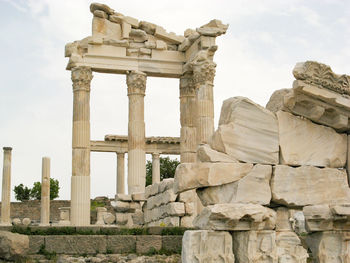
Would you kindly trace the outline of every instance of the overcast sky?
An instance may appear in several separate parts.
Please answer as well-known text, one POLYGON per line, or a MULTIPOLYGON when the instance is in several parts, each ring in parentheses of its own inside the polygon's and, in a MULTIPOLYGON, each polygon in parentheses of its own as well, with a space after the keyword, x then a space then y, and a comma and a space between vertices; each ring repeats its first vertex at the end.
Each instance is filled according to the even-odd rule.
MULTIPOLYGON (((168 1, 110 1, 103 1, 118 12, 163 26, 167 30, 181 34, 188 28, 196 28, 216 18, 230 25, 226 34, 217 38, 219 48, 215 56, 217 67, 214 90, 215 104, 215 122, 217 126, 222 100, 234 96, 245 96, 264 106, 275 89, 291 88, 293 79, 292 70, 296 62, 314 60, 330 65, 337 74, 350 73, 350 1, 324 0, 264 0, 190 1, 186 0, 168 1)), ((21 183, 32 187, 33 182, 41 180, 41 157, 51 156, 51 177, 59 180, 61 188, 60 199, 70 199, 72 106, 72 89, 69 71, 64 70, 68 60, 64 56, 64 44, 90 36, 92 15, 89 11, 89 6, 92 1, 78 0, 0 0, 0 30, 1 34, 0 49, 0 146, 13 146, 12 173, 12 188, 21 183)), ((105 134, 118 134, 127 135, 128 111, 127 89, 124 75, 113 75, 94 73, 91 95, 91 140, 103 140, 105 134)), ((178 79, 148 78, 145 101, 146 136, 180 136, 178 79)), ((114 197, 116 189, 116 155, 111 153, 91 153, 91 197, 102 196, 114 197)), ((3 154, 0 154, 0 168, 3 162, 3 154)))

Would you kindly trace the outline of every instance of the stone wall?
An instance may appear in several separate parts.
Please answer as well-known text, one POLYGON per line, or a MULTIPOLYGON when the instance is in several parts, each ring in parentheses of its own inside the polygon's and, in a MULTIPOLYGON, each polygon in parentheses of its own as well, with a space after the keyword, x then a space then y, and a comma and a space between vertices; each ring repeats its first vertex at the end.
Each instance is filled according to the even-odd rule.
MULTIPOLYGON (((35 221, 40 221, 40 201, 38 200, 29 200, 31 201, 15 202, 11 202, 11 218, 18 218, 22 219, 25 218, 29 218, 35 221)), ((50 221, 59 221, 60 215, 58 208, 63 207, 70 207, 70 201, 66 200, 52 200, 50 203, 50 221)), ((0 206, 1 208, 1 204, 0 202, 0 206)))

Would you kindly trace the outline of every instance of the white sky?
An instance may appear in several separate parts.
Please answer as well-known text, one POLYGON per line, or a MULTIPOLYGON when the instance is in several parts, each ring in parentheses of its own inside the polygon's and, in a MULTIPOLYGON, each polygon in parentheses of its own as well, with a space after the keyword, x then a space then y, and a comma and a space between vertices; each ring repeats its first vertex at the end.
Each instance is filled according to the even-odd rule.
MULTIPOLYGON (((296 62, 314 60, 330 65, 335 72, 341 74, 350 73, 350 1, 334 0, 271 0, 165 1, 115 1, 103 1, 118 12, 163 26, 167 30, 182 34, 185 29, 198 27, 216 18, 230 25, 226 35, 217 38, 218 50, 215 56, 217 67, 214 90, 215 102, 215 123, 219 117, 221 104, 224 99, 235 96, 245 96, 264 106, 274 90, 291 87, 293 79, 292 70, 296 62)), ((66 43, 81 39, 90 35, 92 15, 89 11, 90 0, 0 0, 0 30, 1 34, 0 49, 0 147, 13 146, 12 167, 12 188, 21 183, 31 187, 34 181, 41 181, 41 157, 51 156, 51 176, 60 182, 60 199, 70 199, 72 106, 72 89, 69 71, 65 70, 67 60, 64 56, 64 47, 66 43)), ((124 75, 95 74, 92 82, 91 101, 91 140, 103 140, 105 134, 127 134, 128 101, 124 75)), ((178 79, 148 78, 145 101, 146 136, 180 136, 178 79)), ((116 155, 111 153, 91 153, 91 163, 92 197, 103 195, 113 197, 115 193, 116 169, 116 155)), ((0 164, 2 168, 3 157, 1 153, 0 164)))

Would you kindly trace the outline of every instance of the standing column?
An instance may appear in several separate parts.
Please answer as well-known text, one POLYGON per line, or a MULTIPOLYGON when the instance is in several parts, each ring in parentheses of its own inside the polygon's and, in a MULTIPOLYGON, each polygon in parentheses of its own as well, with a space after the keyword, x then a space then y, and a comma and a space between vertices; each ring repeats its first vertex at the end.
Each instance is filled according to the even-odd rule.
POLYGON ((348 133, 347 138, 347 163, 346 167, 348 179, 348 183, 350 187, 350 136, 348 133))
POLYGON ((72 167, 71 190, 71 224, 77 226, 84 226, 90 224, 90 83, 92 79, 92 72, 90 68, 86 67, 77 67, 72 69, 71 73, 73 84, 73 91, 74 95, 73 100, 73 122, 72 145, 72 167))
POLYGON ((10 147, 3 147, 4 152, 3 167, 2 189, 1 210, 1 225, 11 225, 10 212, 10 204, 11 182, 11 154, 12 148, 10 147))
POLYGON ((207 144, 209 140, 214 132, 214 113, 213 90, 213 82, 215 75, 215 69, 216 65, 212 60, 206 59, 207 60, 199 61, 193 63, 194 84, 196 89, 197 107, 197 144, 207 144))
POLYGON ((146 74, 138 71, 132 71, 127 74, 127 80, 129 103, 129 112, 128 135, 128 194, 141 193, 145 191, 146 172, 145 139, 144 107, 144 100, 146 85, 146 74))
POLYGON ((44 226, 48 226, 49 225, 50 217, 50 158, 48 157, 43 157, 42 160, 42 174, 41 195, 41 216, 40 225, 44 226))
POLYGON ((193 75, 190 73, 185 73, 180 79, 180 121, 181 125, 180 136, 180 159, 181 163, 187 163, 196 162, 196 150, 197 146, 196 131, 196 122, 195 124, 197 114, 196 93, 193 81, 193 75))
POLYGON ((161 182, 160 181, 160 154, 158 153, 153 153, 152 156, 152 184, 161 182))
POLYGON ((124 194, 125 192, 125 187, 124 178, 125 164, 124 157, 125 153, 117 153, 117 183, 116 187, 117 191, 117 194, 124 194))

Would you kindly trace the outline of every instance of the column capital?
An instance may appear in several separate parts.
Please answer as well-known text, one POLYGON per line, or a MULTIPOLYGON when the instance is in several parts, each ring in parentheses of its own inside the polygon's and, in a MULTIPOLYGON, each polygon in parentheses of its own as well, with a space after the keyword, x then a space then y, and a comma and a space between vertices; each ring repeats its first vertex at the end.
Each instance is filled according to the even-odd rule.
POLYGON ((92 75, 92 71, 90 67, 80 66, 82 67, 76 67, 71 70, 71 77, 73 84, 73 91, 77 91, 81 90, 86 91, 90 91, 90 83, 93 77, 92 75))
POLYGON ((128 92, 128 96, 131 95, 136 94, 145 96, 146 85, 146 82, 147 76, 144 72, 138 71, 129 71, 127 74, 127 80, 128 92))
POLYGON ((203 84, 206 82, 213 82, 215 75, 215 73, 216 63, 208 59, 205 59, 207 60, 193 62, 192 66, 193 68, 193 80, 195 84, 203 84))
POLYGON ((12 151, 12 147, 3 147, 3 150, 6 151, 12 151))
POLYGON ((160 152, 153 152, 152 154, 152 158, 157 158, 158 160, 160 156, 160 152))

